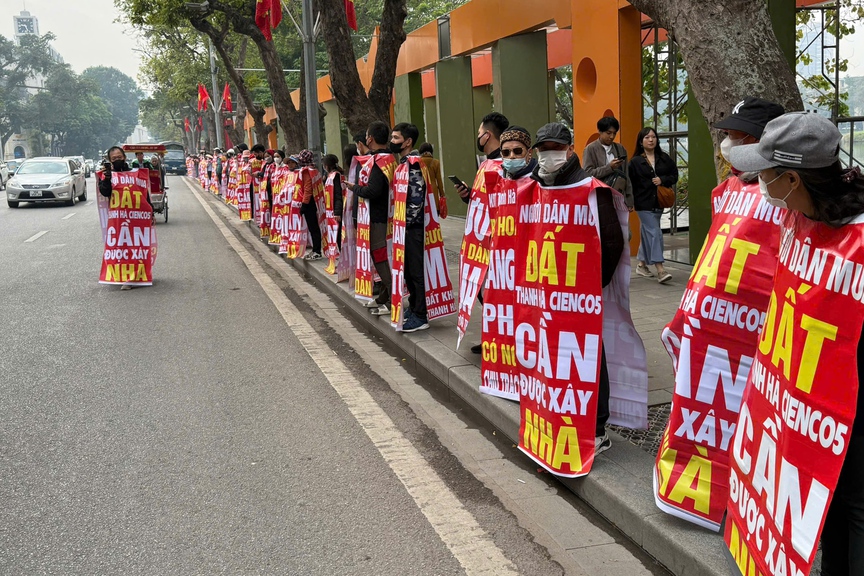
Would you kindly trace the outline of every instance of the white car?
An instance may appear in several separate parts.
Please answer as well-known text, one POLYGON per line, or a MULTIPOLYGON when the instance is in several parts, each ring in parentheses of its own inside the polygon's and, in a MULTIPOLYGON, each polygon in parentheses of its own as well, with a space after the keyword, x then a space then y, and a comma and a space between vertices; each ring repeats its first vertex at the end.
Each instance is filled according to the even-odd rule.
POLYGON ((10 179, 10 173, 9 168, 6 162, 0 161, 0 190, 5 189, 6 182, 10 179))
POLYGON ((25 160, 10 179, 6 187, 7 203, 10 208, 17 208, 21 202, 31 202, 35 203, 50 202, 63 202, 69 206, 74 206, 76 198, 84 202, 87 198, 86 182, 83 169, 74 160, 50 157, 43 157, 25 160))

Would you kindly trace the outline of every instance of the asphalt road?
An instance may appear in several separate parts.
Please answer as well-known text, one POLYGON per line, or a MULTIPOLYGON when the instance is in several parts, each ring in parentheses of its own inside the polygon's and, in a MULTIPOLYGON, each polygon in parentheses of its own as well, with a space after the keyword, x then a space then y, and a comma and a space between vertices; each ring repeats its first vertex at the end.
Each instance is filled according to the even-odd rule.
MULTIPOLYGON (((156 224, 159 246, 154 286, 126 291, 97 284, 102 246, 92 178, 88 180, 89 202, 73 206, 0 206, 0 325, 4 325, 0 367, 0 574, 157 574, 428 575, 518 573, 539 575, 583 572, 563 568, 480 479, 467 472, 429 426, 338 335, 310 316, 311 336, 298 329, 309 313, 307 301, 286 288, 298 325, 286 321, 285 310, 267 292, 180 178, 169 178, 170 222, 156 224), (376 406, 346 400, 325 356, 339 359, 376 406), (376 440, 372 428, 387 421, 392 439, 376 440), (436 496, 423 500, 422 487, 434 475, 436 496), (405 454, 393 455, 394 438, 405 444, 405 454), (310 337, 321 338, 317 351, 309 348, 310 337)), ((620 549, 649 565, 630 545, 620 549)), ((619 572, 591 571, 593 576, 619 572)))

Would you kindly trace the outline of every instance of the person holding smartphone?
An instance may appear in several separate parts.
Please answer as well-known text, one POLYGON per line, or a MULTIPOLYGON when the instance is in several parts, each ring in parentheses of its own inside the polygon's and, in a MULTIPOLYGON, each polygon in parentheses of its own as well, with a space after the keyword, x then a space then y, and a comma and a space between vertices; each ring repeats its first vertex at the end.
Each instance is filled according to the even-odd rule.
POLYGON ((634 200, 632 184, 628 176, 627 153, 623 145, 614 141, 620 129, 618 120, 610 116, 605 116, 597 122, 598 138, 586 146, 583 152, 583 169, 590 175, 602 181, 610 187, 620 192, 624 195, 626 205, 631 212, 634 208, 634 200))

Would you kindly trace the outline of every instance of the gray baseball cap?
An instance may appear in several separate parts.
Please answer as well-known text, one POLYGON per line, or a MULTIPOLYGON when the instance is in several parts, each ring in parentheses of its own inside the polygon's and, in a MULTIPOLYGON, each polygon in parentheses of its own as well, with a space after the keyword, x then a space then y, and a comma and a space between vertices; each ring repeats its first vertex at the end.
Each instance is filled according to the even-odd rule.
POLYGON ((759 143, 732 147, 730 162, 734 168, 743 172, 756 172, 777 166, 792 168, 820 168, 832 165, 839 160, 839 153, 841 138, 840 132, 830 120, 816 113, 808 112, 790 112, 768 122, 759 143))

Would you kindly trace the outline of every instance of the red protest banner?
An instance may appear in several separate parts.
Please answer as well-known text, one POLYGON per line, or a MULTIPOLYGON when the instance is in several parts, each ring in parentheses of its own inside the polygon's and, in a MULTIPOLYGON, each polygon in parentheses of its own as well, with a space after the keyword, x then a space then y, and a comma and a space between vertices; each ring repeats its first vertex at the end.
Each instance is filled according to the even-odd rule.
POLYGON ((547 189, 532 180, 523 180, 526 191, 515 222, 520 235, 515 250, 514 290, 512 294, 515 354, 519 380, 520 410, 520 449, 552 473, 566 477, 576 477, 588 474, 593 464, 603 317, 601 255, 595 180, 587 180, 577 184, 547 189))
POLYGON ((373 296, 373 267, 371 253, 369 211, 368 200, 359 197, 358 206, 356 242, 355 298, 364 302, 372 301, 373 296))
POLYGON ((282 165, 274 170, 272 181, 272 200, 273 204, 271 209, 269 245, 274 245, 281 246, 283 236, 286 222, 286 218, 289 211, 290 205, 285 193, 288 174, 290 172, 287 166, 282 165))
POLYGON ((403 309, 403 298, 407 291, 404 277, 405 261, 406 207, 408 195, 410 168, 409 162, 403 162, 396 170, 392 181, 391 194, 393 205, 392 228, 393 232, 392 243, 391 273, 392 277, 391 290, 391 326, 397 331, 401 331, 404 318, 403 309))
POLYGON ((272 187, 273 175, 275 171, 273 164, 269 164, 264 178, 260 182, 258 187, 256 196, 257 200, 256 217, 256 223, 260 231, 260 237, 270 239, 270 234, 271 219, 272 215, 270 201, 268 196, 267 183, 269 178, 272 187))
POLYGON ((515 337, 514 326, 516 255, 517 246, 516 225, 520 205, 528 203, 534 186, 529 178, 517 180, 504 179, 494 172, 487 172, 486 179, 490 224, 489 263, 484 294, 482 318, 481 365, 481 392, 515 401, 519 401, 519 382, 521 369, 517 365, 515 354, 515 337))
POLYGON ((156 240, 153 225, 153 210, 148 201, 149 175, 146 168, 125 172, 111 172, 112 190, 104 216, 105 227, 103 235, 105 247, 100 275, 99 284, 125 284, 141 286, 153 285, 152 267, 156 257, 156 240))
POLYGON ((729 495, 724 540, 741 575, 784 574, 800 576, 810 573, 822 529, 848 447, 857 406, 858 386, 857 352, 864 319, 864 217, 837 229, 791 212, 784 219, 778 263, 772 291, 731 446, 729 495))
MULTIPOLYGON (((353 292, 355 288, 355 283, 357 244, 356 233, 354 223, 355 219, 354 210, 354 192, 343 182, 344 197, 342 223, 342 243, 341 254, 336 266, 337 282, 348 281, 349 289, 353 292)), ((354 156, 345 179, 350 184, 356 184, 361 165, 354 156)))
POLYGON ((460 278, 460 299, 458 311, 457 326, 458 335, 457 349, 466 333, 475 301, 488 266, 488 248, 489 216, 485 172, 501 173, 501 160, 486 160, 481 165, 474 179, 466 220, 465 231, 460 252, 459 272, 460 278))
POLYGON ((762 199, 757 182, 746 184, 733 176, 716 188, 711 196, 714 213, 711 227, 676 314, 663 332, 662 339, 671 356, 675 370, 675 389, 670 417, 656 461, 654 477, 655 500, 661 510, 715 531, 720 527, 729 493, 729 449, 769 298, 779 250, 779 224, 785 210, 773 207, 762 199))
POLYGON ((342 181, 342 176, 338 171, 334 170, 328 176, 325 182, 324 189, 324 210, 326 229, 326 247, 324 255, 331 261, 327 268, 328 273, 333 274, 336 272, 335 264, 340 254, 339 246, 337 242, 339 229, 339 223, 335 214, 334 207, 335 198, 334 197, 335 180, 338 178, 341 185, 340 190, 344 190, 346 185, 342 181))
POLYGON ((302 258, 305 254, 308 240, 308 232, 305 220, 301 213, 303 201, 303 187, 300 173, 296 171, 288 171, 283 189, 283 194, 288 205, 287 213, 284 219, 282 237, 279 252, 285 254, 288 259, 302 258))
POLYGON ((440 221, 435 202, 435 191, 426 164, 418 160, 426 186, 426 197, 424 205, 424 278, 427 313, 428 320, 445 317, 456 313, 457 307, 449 272, 440 221))
POLYGON ((252 196, 254 193, 254 178, 253 176, 254 166, 252 162, 247 162, 240 165, 240 181, 236 198, 239 215, 241 221, 248 221, 252 220, 252 196))

